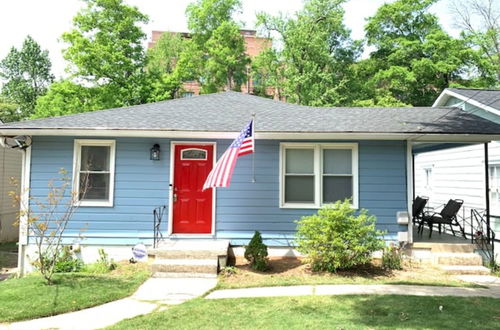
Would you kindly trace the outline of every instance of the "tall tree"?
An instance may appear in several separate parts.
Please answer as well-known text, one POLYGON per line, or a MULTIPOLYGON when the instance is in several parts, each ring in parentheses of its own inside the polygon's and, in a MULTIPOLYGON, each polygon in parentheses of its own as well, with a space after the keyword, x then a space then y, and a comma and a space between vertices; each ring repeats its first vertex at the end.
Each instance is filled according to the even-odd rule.
POLYGON ((146 101, 159 101, 173 98, 180 88, 181 84, 179 77, 179 71, 177 67, 178 60, 189 41, 183 38, 180 34, 176 33, 164 32, 152 48, 148 50, 147 55, 146 73, 147 73, 146 83, 149 87, 149 94, 146 101))
POLYGON ((306 2, 304 8, 292 18, 280 16, 273 17, 266 14, 258 14, 258 23, 270 34, 277 33, 280 40, 277 44, 282 44, 282 49, 276 50, 276 53, 263 53, 258 61, 264 65, 257 69, 260 75, 268 78, 273 84, 272 88, 279 88, 281 94, 290 102, 307 105, 344 105, 350 103, 350 68, 360 53, 361 47, 360 43, 351 39, 349 29, 343 24, 344 12, 342 5, 345 0, 311 0, 306 2))
POLYGON ((136 104, 144 101, 143 89, 140 87, 144 79, 144 69, 146 57, 142 42, 145 38, 145 34, 139 25, 148 22, 147 16, 140 12, 137 7, 127 5, 121 0, 82 0, 88 5, 73 18, 73 29, 69 32, 63 34, 61 39, 70 45, 64 51, 64 58, 70 62, 69 71, 80 80, 84 80, 93 86, 106 86, 105 91, 109 92, 106 98, 105 107, 136 104))
POLYGON ((478 49, 482 60, 483 58, 482 67, 485 78, 485 87, 492 86, 500 87, 500 2, 492 0, 471 0, 463 1, 454 1, 452 4, 452 10, 454 14, 455 22, 458 27, 462 29, 462 37, 473 47, 478 49))
POLYGON ((40 46, 31 36, 27 36, 20 50, 12 47, 9 53, 0 63, 0 77, 3 81, 2 94, 11 104, 17 104, 16 110, 12 112, 12 105, 9 111, 3 114, 2 121, 10 121, 23 119, 28 117, 33 113, 38 97, 45 94, 48 86, 52 82, 54 78, 51 72, 51 64, 47 50, 42 50, 40 46))
POLYGON ((181 55, 178 63, 184 79, 193 79, 200 82, 204 93, 216 92, 225 88, 239 90, 242 84, 246 81, 249 59, 245 52, 244 39, 240 32, 241 25, 232 18, 233 14, 242 7, 240 0, 198 0, 188 6, 186 13, 188 18, 188 26, 192 35, 192 42, 181 55))
POLYGON ((374 87, 375 93, 386 95, 403 103, 417 106, 430 105, 444 88, 448 87, 452 82, 461 83, 474 63, 475 53, 463 41, 452 38, 439 26, 437 17, 429 12, 429 7, 438 0, 397 0, 391 3, 382 5, 373 17, 369 18, 365 30, 368 45, 374 47, 375 51, 371 53, 370 59, 365 65, 373 70, 365 70, 365 76, 360 79, 368 82, 367 86, 374 87))

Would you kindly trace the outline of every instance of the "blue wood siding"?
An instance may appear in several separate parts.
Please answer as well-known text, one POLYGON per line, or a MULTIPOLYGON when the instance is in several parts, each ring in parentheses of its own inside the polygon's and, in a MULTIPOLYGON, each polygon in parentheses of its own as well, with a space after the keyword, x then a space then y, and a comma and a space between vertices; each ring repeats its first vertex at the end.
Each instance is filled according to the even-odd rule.
MULTIPOLYGON (((151 243, 152 231, 152 210, 159 205, 168 204, 170 153, 170 140, 149 138, 116 138, 115 198, 113 207, 80 207, 72 218, 66 234, 68 241, 77 241, 80 231, 87 244, 134 244, 138 242, 151 243), (149 161, 149 150, 155 142, 161 145, 161 161, 149 161)), ((255 162, 255 183, 252 183, 252 155, 241 157, 236 167, 230 188, 217 190, 216 213, 216 237, 229 239, 235 245, 246 244, 255 230, 261 231, 268 245, 293 245, 294 221, 316 211, 312 209, 279 209, 279 141, 269 140, 259 140, 256 145, 255 162)), ((359 189, 360 207, 367 209, 376 216, 378 228, 388 231, 386 239, 394 239, 397 231, 407 229, 396 224, 396 212, 406 210, 406 146, 404 141, 357 141, 359 145, 359 189)), ((72 168, 74 137, 34 137, 32 151, 31 195, 36 198, 46 197, 48 180, 58 177, 57 171, 63 167, 71 173, 72 168)), ((231 141, 227 140, 217 140, 217 156, 221 156, 231 141)), ((167 224, 164 218, 166 232, 167 224)))

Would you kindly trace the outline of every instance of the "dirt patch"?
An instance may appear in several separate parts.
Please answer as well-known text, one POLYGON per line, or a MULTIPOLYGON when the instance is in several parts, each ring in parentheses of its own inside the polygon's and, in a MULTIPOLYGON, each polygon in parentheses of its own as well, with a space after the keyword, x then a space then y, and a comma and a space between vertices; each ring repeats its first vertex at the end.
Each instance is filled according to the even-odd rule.
POLYGON ((330 283, 334 284, 347 283, 359 284, 366 283, 415 283, 441 284, 448 283, 451 285, 459 285, 460 281, 431 265, 411 264, 407 264, 403 270, 386 270, 379 266, 372 264, 356 268, 355 270, 339 271, 333 274, 326 272, 315 272, 311 270, 310 266, 297 259, 269 260, 270 269, 265 272, 261 272, 251 269, 248 263, 240 260, 237 260, 235 273, 228 276, 222 276, 220 280, 222 287, 233 287, 281 285, 308 284, 325 284, 330 283))
POLYGON ((0 251, 0 281, 1 281, 9 277, 17 271, 17 263, 18 259, 17 257, 17 253, 0 251))

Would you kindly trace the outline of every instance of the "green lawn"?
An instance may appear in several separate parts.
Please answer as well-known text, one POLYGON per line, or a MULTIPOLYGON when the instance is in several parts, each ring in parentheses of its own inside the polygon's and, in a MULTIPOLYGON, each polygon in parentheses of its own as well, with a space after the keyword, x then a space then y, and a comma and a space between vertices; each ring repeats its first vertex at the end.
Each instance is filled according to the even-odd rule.
POLYGON ((57 283, 51 286, 46 285, 40 275, 30 275, 23 278, 13 278, 0 282, 0 322, 8 322, 43 317, 81 309, 101 304, 129 296, 150 276, 146 266, 137 264, 138 265, 121 265, 117 270, 105 275, 96 275, 80 273, 56 274, 54 278, 57 283))
POLYGON ((311 296, 301 297, 226 299, 216 300, 195 299, 184 304, 172 307, 167 310, 123 321, 112 327, 112 329, 409 329, 500 329, 500 299, 482 298, 391 296, 371 296, 311 296), (443 305, 442 312, 438 307, 443 305))

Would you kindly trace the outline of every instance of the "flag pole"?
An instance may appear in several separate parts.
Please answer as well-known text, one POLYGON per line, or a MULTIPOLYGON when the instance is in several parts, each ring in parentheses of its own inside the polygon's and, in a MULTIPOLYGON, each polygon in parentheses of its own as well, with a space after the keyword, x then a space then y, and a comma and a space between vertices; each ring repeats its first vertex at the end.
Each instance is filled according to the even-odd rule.
POLYGON ((255 121, 256 115, 254 112, 252 115, 252 135, 254 140, 253 147, 254 149, 252 155, 252 183, 254 183, 256 182, 255 175, 255 137, 255 121))

